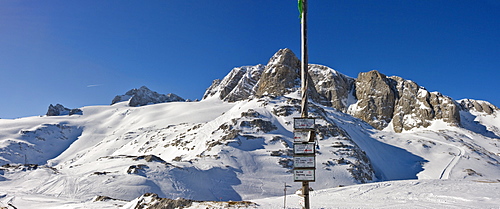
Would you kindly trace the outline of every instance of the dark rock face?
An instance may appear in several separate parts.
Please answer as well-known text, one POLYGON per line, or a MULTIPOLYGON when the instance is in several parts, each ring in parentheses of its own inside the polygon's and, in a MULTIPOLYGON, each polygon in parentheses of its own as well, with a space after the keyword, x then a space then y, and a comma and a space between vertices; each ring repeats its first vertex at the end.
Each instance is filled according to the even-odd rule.
POLYGON ((184 99, 176 95, 171 93, 166 95, 155 92, 150 90, 147 87, 143 86, 141 88, 129 90, 125 95, 119 95, 115 97, 112 101, 111 105, 120 102, 129 100, 129 106, 136 107, 151 104, 163 103, 168 102, 185 101, 184 99))
POLYGON ((360 73, 355 83, 356 87, 356 98, 358 99, 357 108, 351 112, 352 115, 365 121, 377 129, 384 129, 392 119, 396 97, 395 91, 393 89, 394 83, 384 75, 376 71, 371 71, 366 73, 360 73))
POLYGON ((354 107, 350 109, 350 114, 363 120, 378 129, 384 129, 392 120, 394 131, 399 132, 418 127, 429 127, 431 120, 441 119, 445 122, 458 126, 460 122, 459 106, 454 100, 439 93, 429 92, 412 81, 406 80, 396 76, 388 77, 376 71, 371 71, 366 73, 360 73, 356 81, 356 96, 358 101, 354 107))
POLYGON ((73 109, 71 109, 67 108, 60 104, 56 104, 55 106, 51 104, 50 103, 48 110, 46 114, 48 116, 56 116, 67 115, 71 115, 75 114, 82 115, 83 113, 83 111, 82 110, 77 108, 73 109))
MULTIPOLYGON (((256 96, 260 97, 265 95, 274 96, 282 96, 286 94, 291 93, 300 89, 300 77, 301 79, 300 61, 290 49, 280 49, 269 61, 259 81, 256 92, 256 96)), ((314 82, 308 74, 307 78, 309 84, 308 89, 308 96, 312 101, 320 102, 323 100, 314 87, 314 82)))
POLYGON ((395 87, 398 97, 395 106, 393 121, 394 129, 397 133, 403 130, 409 130, 416 127, 428 127, 431 120, 441 119, 445 122, 458 126, 460 123, 459 105, 452 99, 437 92, 429 92, 424 88, 412 81, 406 80, 396 76, 389 77, 397 83, 395 87))
POLYGON ((494 112, 499 110, 499 108, 492 104, 486 101, 477 100, 469 99, 464 99, 459 101, 463 110, 473 111, 485 113, 489 115, 493 114, 494 112))
POLYGON ((300 85, 300 73, 300 61, 291 50, 287 49, 281 49, 271 58, 266 66, 256 91, 256 96, 270 95, 277 96, 281 96, 289 92, 287 90, 300 85))

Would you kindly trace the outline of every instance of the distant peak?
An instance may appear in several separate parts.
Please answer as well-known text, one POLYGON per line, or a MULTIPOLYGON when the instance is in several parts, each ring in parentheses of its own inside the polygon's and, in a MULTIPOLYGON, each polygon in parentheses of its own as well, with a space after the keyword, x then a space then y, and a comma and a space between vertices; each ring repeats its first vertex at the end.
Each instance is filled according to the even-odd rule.
POLYGON ((125 95, 117 95, 112 101, 111 105, 116 103, 125 101, 129 101, 129 106, 135 107, 140 106, 151 104, 163 103, 168 102, 185 101, 184 99, 174 94, 170 93, 166 95, 164 94, 160 94, 156 92, 151 90, 145 86, 142 86, 138 89, 132 89, 126 92, 125 95))
POLYGON ((71 115, 75 114, 82 115, 83 113, 83 111, 82 110, 77 108, 73 109, 71 109, 67 108, 60 104, 52 105, 51 103, 48 108, 48 110, 46 114, 48 116, 56 116, 67 115, 71 115))

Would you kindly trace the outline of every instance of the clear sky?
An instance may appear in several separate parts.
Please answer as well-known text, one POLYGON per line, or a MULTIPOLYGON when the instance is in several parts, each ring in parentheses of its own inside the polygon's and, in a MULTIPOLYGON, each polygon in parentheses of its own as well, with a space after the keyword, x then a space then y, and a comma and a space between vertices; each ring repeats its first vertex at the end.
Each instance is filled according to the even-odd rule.
MULTIPOLYGON (((234 67, 267 63, 270 57, 281 48, 290 48, 300 57, 300 23, 296 0, 43 0, 0 0, 0 118, 13 118, 46 114, 48 105, 59 103, 69 108, 76 108, 92 105, 109 105, 115 96, 144 85, 159 93, 174 93, 186 99, 200 99, 213 80, 222 78, 234 67)), ((431 91, 438 91, 455 99, 471 98, 489 101, 500 107, 500 1, 496 0, 309 0, 309 63, 323 64, 354 78, 360 73, 375 69, 389 76, 395 75, 414 81, 431 91)))

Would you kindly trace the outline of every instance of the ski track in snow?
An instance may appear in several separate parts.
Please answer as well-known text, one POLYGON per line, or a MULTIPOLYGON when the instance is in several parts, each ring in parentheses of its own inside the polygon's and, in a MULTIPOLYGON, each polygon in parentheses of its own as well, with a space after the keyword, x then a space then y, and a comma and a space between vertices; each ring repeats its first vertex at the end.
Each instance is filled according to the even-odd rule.
POLYGON ((437 143, 455 148, 457 151, 458 149, 458 154, 454 156, 450 162, 445 166, 439 176, 439 179, 449 179, 451 173, 453 169, 458 163, 460 159, 464 154, 465 153, 465 149, 463 148, 450 143, 448 143, 438 140, 428 137, 423 136, 416 134, 417 135, 423 139, 437 143))

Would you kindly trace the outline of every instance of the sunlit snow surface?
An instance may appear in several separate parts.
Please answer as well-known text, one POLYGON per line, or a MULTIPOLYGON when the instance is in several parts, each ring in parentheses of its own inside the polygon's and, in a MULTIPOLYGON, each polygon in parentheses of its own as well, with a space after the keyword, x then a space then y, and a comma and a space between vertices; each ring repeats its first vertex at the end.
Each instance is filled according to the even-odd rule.
MULTIPOLYGON (((496 208, 500 207, 500 198, 498 195, 500 191, 500 183, 452 180, 409 180, 405 181, 392 181, 366 184, 335 188, 312 192, 310 196, 311 208, 496 208)), ((262 208, 283 208, 284 203, 284 199, 282 198, 273 198, 254 200, 262 208)), ((297 195, 292 195, 287 197, 287 201, 286 208, 300 208, 302 198, 297 195)))
MULTIPOLYGON (((202 200, 244 200, 256 202, 259 208, 283 208, 283 186, 285 182, 289 185, 288 194, 292 194, 300 187, 300 183, 293 183, 291 174, 277 164, 278 158, 270 156, 270 151, 280 149, 284 144, 273 142, 273 136, 280 136, 290 143, 292 127, 289 122, 299 114, 282 117, 273 116, 273 105, 284 105, 285 99, 259 101, 255 100, 227 103, 212 99, 186 103, 178 102, 137 107, 128 107, 125 102, 109 106, 97 106, 83 107, 83 115, 44 117, 33 117, 10 120, 0 119, 0 162, 15 165, 30 163, 41 164, 36 170, 25 170, 21 167, 0 170, 0 207, 16 208, 118 208, 147 192, 154 192, 163 197, 175 198, 180 197, 202 200), (240 118, 248 109, 253 109, 275 125, 278 129, 268 133, 242 128, 245 133, 254 136, 255 140, 227 141, 225 146, 209 146, 224 134, 218 129, 230 121, 240 118), (124 200, 92 201, 99 194, 124 200), (157 155, 161 160, 144 160, 145 155, 157 155)), ((368 156, 376 173, 378 182, 359 185, 340 166, 327 172, 322 163, 333 157, 329 155, 331 139, 319 141, 321 154, 317 156, 317 181, 312 183, 311 206, 317 208, 500 208, 499 192, 500 186, 500 142, 498 136, 499 120, 497 115, 462 114, 463 128, 453 127, 441 121, 434 121, 431 127, 396 133, 388 130, 378 131, 358 119, 325 106, 324 111, 332 121, 348 133, 352 139, 368 156)), ((298 195, 288 195, 287 208, 299 208, 300 199, 298 195)), ((205 203, 195 203, 191 208, 218 207, 205 203)))

